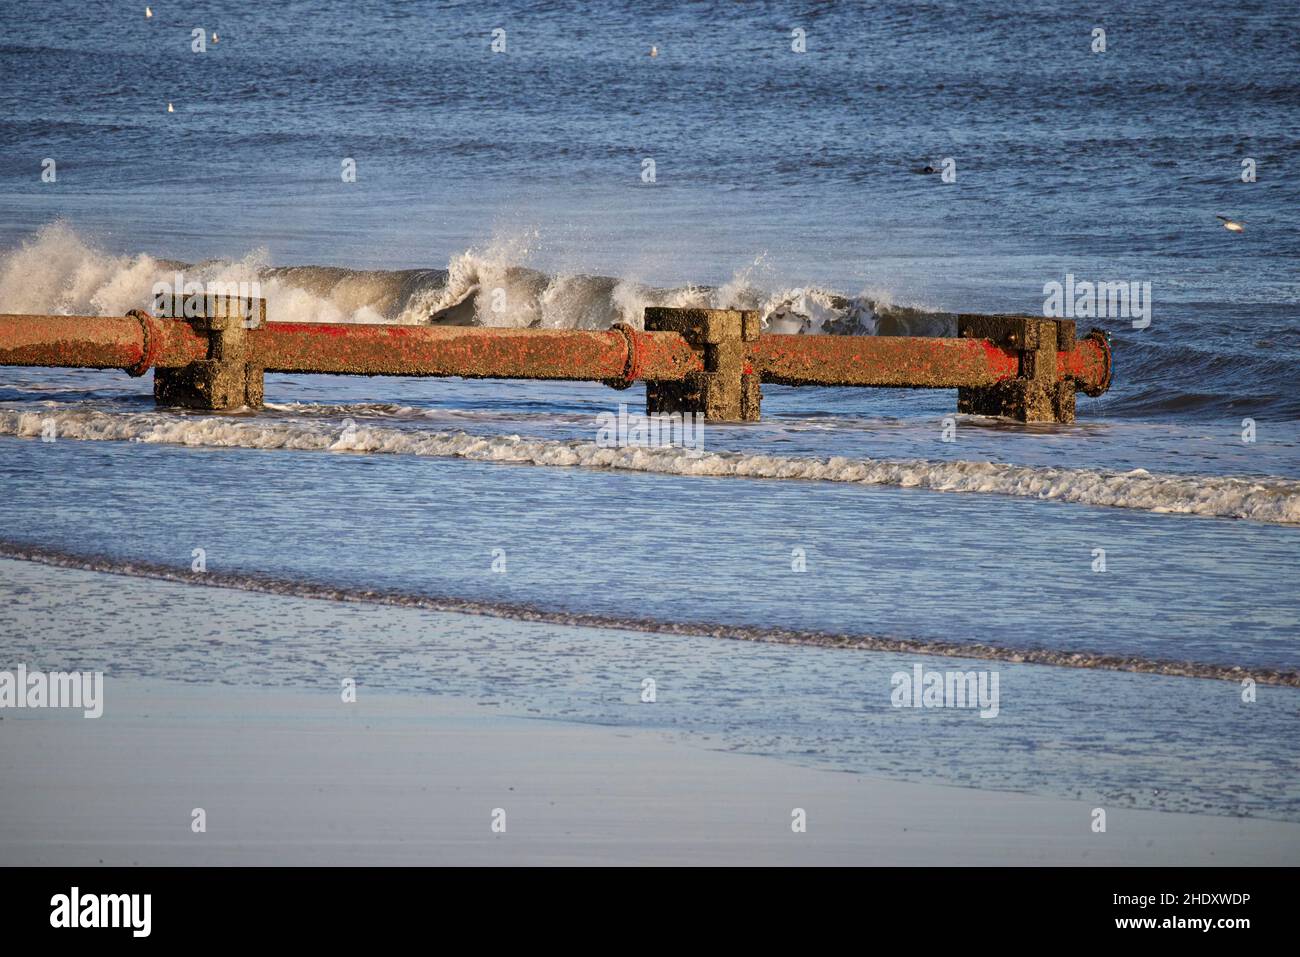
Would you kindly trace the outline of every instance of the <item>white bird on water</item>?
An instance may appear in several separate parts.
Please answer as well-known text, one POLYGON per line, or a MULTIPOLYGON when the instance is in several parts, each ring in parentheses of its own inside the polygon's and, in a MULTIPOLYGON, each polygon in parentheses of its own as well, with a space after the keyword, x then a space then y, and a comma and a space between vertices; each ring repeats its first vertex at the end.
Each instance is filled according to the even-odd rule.
POLYGON ((1222 221, 1224 228, 1230 231, 1239 233, 1244 231, 1244 223, 1233 220, 1221 215, 1216 215, 1216 218, 1222 221))
POLYGON ((169 113, 173 113, 174 111, 173 106, 171 102, 168 103, 167 112, 169 113))
POLYGON ((150 7, 146 5, 145 16, 147 18, 152 18, 153 15, 150 7))
POLYGON ((652 57, 657 57, 658 53, 657 46, 652 46, 649 55, 652 57))

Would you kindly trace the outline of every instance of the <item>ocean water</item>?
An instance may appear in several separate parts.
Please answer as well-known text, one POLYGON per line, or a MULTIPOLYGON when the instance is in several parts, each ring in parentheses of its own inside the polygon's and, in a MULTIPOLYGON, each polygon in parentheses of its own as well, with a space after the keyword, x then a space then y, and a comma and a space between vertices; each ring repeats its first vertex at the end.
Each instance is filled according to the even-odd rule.
MULTIPOLYGON (((1284 3, 951 4, 416 4, 318 3, 131 6, 5 3, 0 23, 0 311, 116 315, 148 304, 154 282, 172 277, 258 280, 272 321, 400 322, 603 328, 655 304, 756 307, 770 332, 945 335, 956 311, 1041 312, 1046 282, 1078 279, 1151 283, 1150 327, 1120 317, 1079 321, 1110 333, 1116 372, 1110 393, 1080 400, 1077 424, 1047 427, 957 415, 956 442, 941 441, 954 392, 765 387, 761 424, 705 427, 703 450, 597 448, 597 414, 643 408, 642 387, 618 393, 599 385, 268 376, 265 411, 208 416, 154 409, 149 382, 113 372, 0 368, 0 548, 107 569, 188 573, 195 548, 232 585, 354 597, 383 592, 565 620, 586 616, 642 629, 713 630, 980 649, 1009 666, 1036 654, 1077 667, 1044 668, 1062 691, 1097 696, 1108 679, 1183 716, 1244 675, 1294 685, 1300 669, 1300 401, 1300 223, 1300 9, 1284 3), (955 182, 916 170, 954 161, 955 182), (1217 215, 1245 222, 1244 233, 1223 230, 1217 215)), ((1276 722, 1221 724, 1223 740, 1285 776, 1296 768, 1276 722)), ((1294 796, 1261 782, 1229 800, 1208 773, 1195 808, 1295 816, 1294 796)), ((835 657, 873 652, 774 645, 763 650, 808 695, 835 657)), ((823 758, 846 770, 909 773, 841 728, 823 758)), ((743 747, 795 756, 798 742, 749 708, 743 747)), ((1059 740, 1061 712, 1015 725, 1025 740, 1059 740)), ((683 667, 701 687, 726 658, 712 646, 683 667)), ((952 740, 994 760, 999 749, 975 722, 952 740)), ((1117 708, 1097 733, 1112 742, 1133 730, 1134 710, 1117 708)), ((1158 734, 1142 738, 1147 768, 1175 760, 1158 734)), ((1139 793, 1142 772, 1129 769, 1106 786, 1139 793)), ((1186 719, 1208 741, 1219 710, 1186 719)), ((554 716, 556 698, 527 701, 554 716)))
MULTIPOLYGON (((6 601, 0 604, 0 633, 11 634, 7 650, 32 668, 106 671, 104 721, 114 720, 118 678, 143 675, 200 684, 302 689, 337 702, 341 679, 355 680, 360 702, 388 693, 453 696, 481 709, 546 721, 579 722, 659 734, 695 746, 776 757, 788 763, 976 788, 1061 796, 1118 806, 1300 821, 1300 775, 1296 774, 1294 740, 1300 728, 1300 691, 1265 687, 1255 702, 1243 702, 1234 683, 1182 677, 999 662, 998 714, 985 718, 977 710, 897 708, 892 703, 893 676, 923 662, 926 669, 965 671, 980 666, 962 659, 812 647, 793 649, 776 644, 443 613, 428 609, 262 594, 0 559, 6 601), (655 680, 655 702, 642 701, 645 678, 655 680), (56 622, 58 629, 31 629, 33 621, 56 622)), ((562 772, 566 755, 552 759, 562 772)))

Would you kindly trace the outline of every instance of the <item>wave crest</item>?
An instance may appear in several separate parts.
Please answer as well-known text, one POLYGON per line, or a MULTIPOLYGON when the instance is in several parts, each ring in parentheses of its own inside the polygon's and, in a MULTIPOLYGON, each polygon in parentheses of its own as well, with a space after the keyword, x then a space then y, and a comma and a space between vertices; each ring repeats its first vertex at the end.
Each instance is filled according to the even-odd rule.
POLYGON ((898 460, 799 457, 663 447, 604 447, 593 441, 540 439, 359 425, 344 431, 321 422, 272 422, 228 416, 177 416, 158 413, 109 413, 85 410, 48 412, 0 410, 0 434, 37 438, 51 419, 58 437, 85 440, 115 440, 193 446, 415 455, 541 466, 601 468, 693 476, 812 481, 928 489, 936 492, 993 494, 1077 504, 1145 510, 1151 512, 1245 519, 1273 524, 1300 524, 1300 480, 1156 474, 1140 469, 1130 471, 1017 465, 984 461, 906 459, 898 460))
POLYGON ((549 274, 527 266, 531 253, 528 242, 503 240, 453 256, 445 269, 356 270, 333 266, 271 266, 267 249, 254 249, 241 259, 184 263, 143 254, 112 255, 88 241, 66 222, 55 222, 0 257, 0 312, 66 314, 119 315, 150 304, 155 282, 173 283, 178 271, 187 282, 259 283, 271 321, 298 322, 421 324, 601 329, 621 321, 640 327, 645 306, 755 309, 770 332, 851 334, 954 335, 955 321, 951 314, 895 305, 882 293, 847 296, 812 286, 763 289, 751 278, 762 258, 742 269, 722 286, 688 285, 661 289, 629 277, 610 277, 577 273, 549 274))

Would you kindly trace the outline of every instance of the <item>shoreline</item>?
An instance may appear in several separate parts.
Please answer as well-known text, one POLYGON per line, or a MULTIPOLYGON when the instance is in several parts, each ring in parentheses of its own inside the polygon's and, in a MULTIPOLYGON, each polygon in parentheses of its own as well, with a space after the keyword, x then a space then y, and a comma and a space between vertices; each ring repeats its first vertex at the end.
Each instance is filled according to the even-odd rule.
POLYGON ((732 640, 766 644, 897 653, 1079 669, 1239 682, 1248 678, 1259 685, 1300 688, 1300 672, 1264 668, 1248 670, 1241 666, 1108 655, 1067 649, 1013 649, 985 644, 898 638, 861 634, 843 634, 767 627, 669 621, 560 611, 523 603, 496 602, 417 594, 389 589, 363 589, 298 580, 207 571, 195 572, 158 563, 117 559, 100 555, 77 555, 59 550, 0 539, 0 559, 26 561, 52 567, 279 596, 404 608, 582 628, 598 628, 639 633, 732 640))
POLYGON ((474 713, 533 719, 527 728, 574 725, 604 734, 657 735, 694 749, 751 755, 795 769, 983 791, 992 800, 1020 796, 1093 802, 1094 806, 1300 824, 1300 792, 1293 777, 1296 691, 1275 688, 1248 705, 1233 684, 1085 669, 1058 671, 1026 664, 999 665, 998 715, 992 721, 971 709, 898 706, 895 678, 919 668, 970 670, 968 661, 886 653, 843 654, 839 650, 563 626, 387 605, 209 588, 0 559, 5 598, 0 620, 8 669, 24 663, 29 671, 103 673, 110 717, 120 702, 114 690, 119 681, 172 681, 184 685, 339 700, 340 682, 351 679, 360 695, 459 703, 474 713), (654 678, 655 694, 645 698, 646 678, 654 678))

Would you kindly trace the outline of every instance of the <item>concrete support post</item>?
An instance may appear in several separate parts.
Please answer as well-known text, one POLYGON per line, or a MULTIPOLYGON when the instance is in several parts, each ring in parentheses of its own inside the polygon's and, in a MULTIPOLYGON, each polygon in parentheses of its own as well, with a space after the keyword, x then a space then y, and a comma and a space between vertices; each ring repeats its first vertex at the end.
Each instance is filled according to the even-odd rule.
POLYGON ((647 307, 644 314, 645 331, 678 332, 702 358, 705 371, 688 373, 683 381, 646 381, 647 413, 695 413, 712 422, 759 421, 761 400, 760 377, 748 364, 746 344, 759 339, 761 324, 759 312, 750 310, 724 310, 647 307))
POLYGON ((1075 348, 1075 323, 1071 321, 1021 316, 958 315, 959 337, 988 340, 1000 348, 1017 351, 1020 361, 1019 376, 994 385, 979 387, 962 387, 958 389, 958 411, 964 413, 1008 417, 1024 422, 1074 422, 1076 384, 1068 378, 1061 378, 1057 370, 1058 352, 1072 353, 1075 348))
POLYGON ((155 368, 154 393, 157 404, 213 411, 225 411, 245 407, 260 409, 263 403, 263 369, 251 361, 247 331, 265 324, 265 300, 228 296, 160 296, 155 304, 155 315, 181 320, 208 337, 207 357, 178 368, 155 368))

